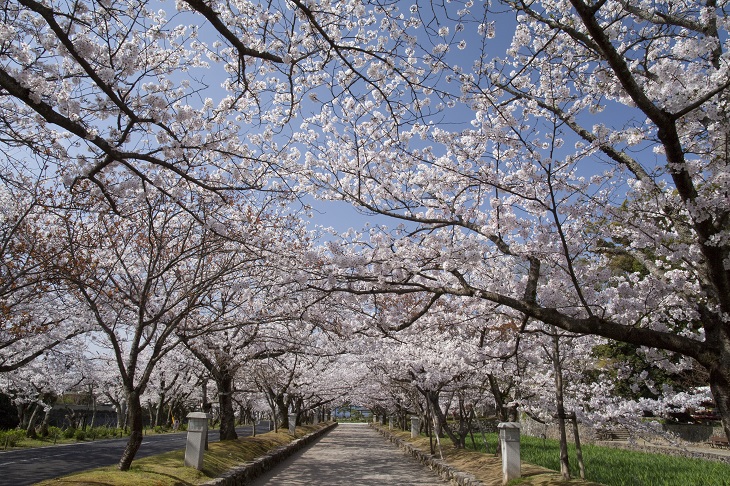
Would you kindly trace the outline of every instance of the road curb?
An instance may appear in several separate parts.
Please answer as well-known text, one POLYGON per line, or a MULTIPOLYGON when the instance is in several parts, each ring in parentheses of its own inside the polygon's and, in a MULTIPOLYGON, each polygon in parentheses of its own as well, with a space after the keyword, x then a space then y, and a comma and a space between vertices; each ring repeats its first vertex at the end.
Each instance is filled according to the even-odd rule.
POLYGON ((323 428, 297 439, 286 445, 273 449, 266 454, 255 459, 244 463, 228 471, 219 477, 210 481, 203 483, 202 486, 241 486, 246 485, 284 460, 297 451, 317 440, 337 426, 336 422, 323 428))
POLYGON ((438 474, 440 478, 448 481, 452 484, 463 486, 485 486, 483 482, 479 481, 476 477, 471 474, 458 470, 444 461, 436 458, 427 453, 422 451, 411 444, 392 434, 386 429, 368 424, 392 443, 396 445, 407 454, 413 457, 421 463, 438 474))

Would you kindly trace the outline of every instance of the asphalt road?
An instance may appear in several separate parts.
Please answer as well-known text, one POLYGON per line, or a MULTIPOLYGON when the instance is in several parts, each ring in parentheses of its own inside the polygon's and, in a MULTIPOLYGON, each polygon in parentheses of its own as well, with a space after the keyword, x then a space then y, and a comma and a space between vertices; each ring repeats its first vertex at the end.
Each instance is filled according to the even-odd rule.
MULTIPOLYGON (((0 452, 0 486, 25 486, 41 481, 88 469, 117 464, 128 440, 120 439, 102 440, 29 449, 0 452)), ((161 453, 184 448, 186 441, 186 432, 145 436, 136 458, 140 458, 161 453)), ((251 434, 252 428, 248 426, 236 428, 239 437, 251 434)), ((219 441, 219 430, 210 430, 209 435, 209 442, 219 441)), ((257 432, 268 431, 268 421, 257 425, 257 432)))

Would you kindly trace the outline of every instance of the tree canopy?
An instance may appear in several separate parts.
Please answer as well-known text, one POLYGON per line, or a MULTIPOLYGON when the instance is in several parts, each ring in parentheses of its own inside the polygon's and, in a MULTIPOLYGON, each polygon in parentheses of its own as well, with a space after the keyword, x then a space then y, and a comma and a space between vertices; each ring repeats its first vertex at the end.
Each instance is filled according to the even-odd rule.
MULTIPOLYGON (((181 343, 212 373, 276 370, 287 378, 267 392, 272 406, 305 407, 303 396, 328 403, 330 391, 313 392, 310 381, 294 369, 358 362, 344 358, 353 352, 389 378, 390 391, 372 402, 407 409, 419 392, 435 408, 445 394, 490 389, 499 408, 513 402, 534 415, 540 370, 570 377, 561 399, 588 416, 611 401, 568 365, 623 342, 637 354, 626 359, 659 365, 673 376, 701 367, 730 438, 730 206, 728 199, 728 12, 724 2, 587 0, 401 3, 385 1, 284 1, 21 0, 3 3, 0 33, 1 266, 2 372, 14 372, 66 340, 83 335, 110 338, 126 394, 138 400, 161 357, 181 343), (327 200, 344 201, 373 218, 370 226, 328 236, 310 217, 327 200), (137 345, 143 374, 132 380, 126 367, 137 359, 137 345), (459 388, 471 369, 482 381, 459 388), (213 342, 237 352, 212 354, 213 342), (571 354, 559 348, 564 341, 579 343, 571 354), (436 363, 413 349, 440 353, 436 363), (76 303, 85 314, 68 312, 76 303)), ((602 369, 587 374, 595 380, 642 380, 654 399, 675 400, 670 386, 657 391, 648 375, 602 369)))

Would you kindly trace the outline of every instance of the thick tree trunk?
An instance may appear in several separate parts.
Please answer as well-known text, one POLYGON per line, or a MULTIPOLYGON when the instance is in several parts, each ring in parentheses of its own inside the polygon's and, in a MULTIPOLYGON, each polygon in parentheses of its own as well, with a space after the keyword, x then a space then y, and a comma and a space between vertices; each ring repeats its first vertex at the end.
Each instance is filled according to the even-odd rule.
POLYGON ((730 441, 730 366, 727 365, 730 363, 730 356, 725 360, 718 360, 716 364, 709 369, 710 373, 709 379, 712 394, 719 414, 721 418, 722 424, 726 436, 730 441))
POLYGON ((119 465, 120 471, 128 471, 135 456, 143 440, 143 409, 141 405, 139 394, 136 392, 128 392, 127 405, 127 418, 130 429, 130 434, 129 439, 121 458, 119 465))
POLYGON ((218 389, 220 410, 220 441, 235 440, 238 438, 235 428, 235 419, 234 404, 232 395, 233 389, 233 377, 225 375, 216 380, 216 384, 218 389))
POLYGON ((276 405, 276 421, 279 428, 287 430, 289 426, 288 411, 288 407, 285 401, 283 394, 280 394, 273 398, 276 405))

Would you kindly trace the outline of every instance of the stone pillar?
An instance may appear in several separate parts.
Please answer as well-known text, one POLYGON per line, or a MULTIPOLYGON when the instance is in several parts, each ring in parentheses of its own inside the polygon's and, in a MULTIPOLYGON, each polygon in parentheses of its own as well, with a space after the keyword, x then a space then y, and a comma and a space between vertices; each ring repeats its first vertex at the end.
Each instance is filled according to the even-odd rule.
POLYGON ((391 416, 389 416, 388 424, 389 430, 393 430, 394 425, 393 422, 393 417, 391 416))
POLYGON ((501 445, 503 480, 503 484, 507 484, 511 480, 521 477, 520 442, 520 424, 516 422, 503 422, 498 424, 499 434, 501 445))
POLYGON ((207 438, 209 414, 201 412, 193 412, 187 415, 188 421, 188 428, 185 454, 184 465, 188 467, 193 467, 198 470, 202 470, 205 446, 207 438))
POLYGON ((320 420, 320 411, 319 409, 315 409, 313 415, 313 424, 315 425, 319 424, 320 420))
POLYGON ((290 414, 288 415, 289 429, 289 433, 293 435, 295 435, 296 431, 296 422, 297 414, 290 414))
POLYGON ((420 426, 419 417, 415 416, 411 416, 411 438, 415 438, 419 436, 420 426))

